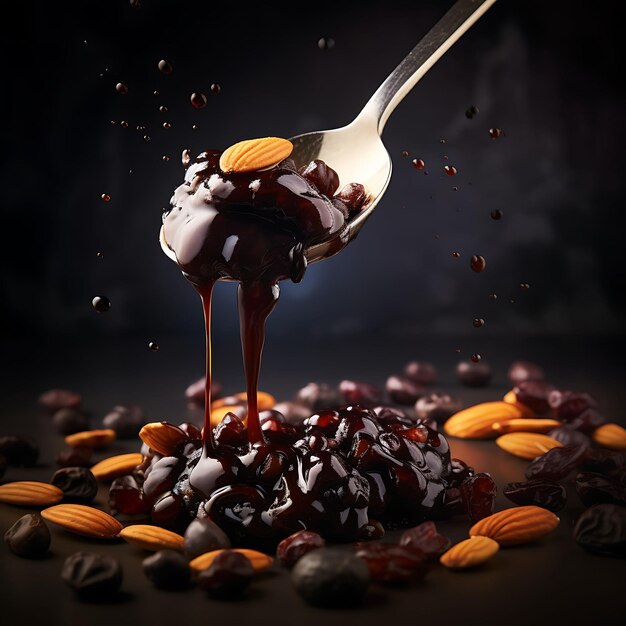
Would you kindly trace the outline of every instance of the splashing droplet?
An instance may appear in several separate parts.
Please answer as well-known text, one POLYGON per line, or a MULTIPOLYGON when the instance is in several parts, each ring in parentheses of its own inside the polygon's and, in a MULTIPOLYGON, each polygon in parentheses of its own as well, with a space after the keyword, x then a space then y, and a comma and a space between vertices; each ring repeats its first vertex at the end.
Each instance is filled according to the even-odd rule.
POLYGON ((210 91, 215 95, 218 95, 221 91, 221 85, 217 83, 213 83, 210 87, 210 91))
POLYGON ((478 115, 479 111, 479 110, 476 106, 472 105, 466 110, 465 114, 468 119, 472 119, 476 117, 478 115))
POLYGON ((318 41, 318 48, 321 50, 329 50, 335 47, 335 42, 333 38, 329 37, 321 37, 318 41))
POLYGON ((166 106, 162 105, 159 107, 159 111, 164 112, 168 112, 168 108, 166 106))
POLYGON ((153 341, 150 341, 148 344, 148 348, 153 351, 157 352, 160 348, 159 344, 153 341))
POLYGON ((498 128, 490 128, 489 130, 489 134, 492 139, 494 139, 499 138, 502 134, 502 130, 498 128))
POLYGON ((419 170, 423 170, 425 166, 425 162, 421 159, 416 158, 412 160, 412 164, 415 169, 419 170))
POLYGON ((161 94, 160 93, 158 90, 155 90, 153 93, 154 96, 157 97, 161 94))
POLYGON ((470 259, 470 265, 471 269, 475 272, 481 272, 485 269, 486 265, 486 261, 484 257, 480 255, 473 255, 470 259))
POLYGON ((101 194, 101 199, 106 202, 109 202, 111 199, 110 195, 106 193, 102 193, 104 194, 101 194))
POLYGON ((99 250, 96 254, 96 256, 97 258, 102 259, 104 258, 104 254, 101 252, 99 250))
POLYGON ((452 256, 455 258, 460 258, 461 254, 459 253, 461 252, 456 251, 452 252, 452 256))
POLYGON ((158 68, 163 74, 168 75, 172 73, 173 72, 173 68, 171 64, 167 61, 163 59, 158 62, 158 68))
POLYGON ((446 175, 451 176, 451 177, 456 175, 457 173, 457 169, 453 166, 449 165, 445 165, 443 169, 446 174, 446 175))
POLYGON ((501 210, 497 209, 492 211, 491 212, 490 214, 492 219, 496 221, 500 220, 503 216, 503 212, 501 210))
POLYGON ((120 82, 121 83, 117 83, 115 88, 118 94, 124 95, 128 93, 128 87, 124 84, 120 82))
POLYGON ((401 153, 401 156, 405 158, 407 158, 409 156, 409 152, 407 150, 403 150, 401 153))
POLYGON ((197 93, 193 92, 190 99, 193 106, 198 109, 204 108, 207 102, 207 99, 205 95, 201 93, 197 93))
POLYGON ((480 328, 480 327, 484 326, 485 322, 483 318, 474 318, 472 323, 475 328, 480 328))
POLYGON ((92 305, 95 310, 100 313, 104 313, 108 311, 111 307, 111 303, 109 299, 104 296, 95 296, 92 300, 92 305))
POLYGON ((472 362, 477 363, 482 359, 481 355, 477 353, 473 354, 472 354, 470 358, 472 362))
POLYGON ((162 126, 163 126, 164 129, 170 129, 171 127, 171 123, 167 122, 164 122, 162 126))
POLYGON ((530 288, 530 284, 528 283, 521 283, 519 287, 525 290, 531 289, 530 288))
POLYGON ((170 159, 171 158, 167 155, 163 155, 162 158, 162 159, 164 162, 168 162, 170 159))

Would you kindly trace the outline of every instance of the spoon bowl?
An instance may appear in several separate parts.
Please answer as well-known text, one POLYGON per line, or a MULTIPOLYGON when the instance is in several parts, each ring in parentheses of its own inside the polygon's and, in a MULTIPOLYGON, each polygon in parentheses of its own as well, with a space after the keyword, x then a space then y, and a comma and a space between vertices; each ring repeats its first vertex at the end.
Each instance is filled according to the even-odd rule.
MULTIPOLYGON (((467 30, 494 4, 496 0, 458 0, 451 8, 412 50, 380 86, 354 121, 346 126, 331 130, 310 132, 293 137, 291 141, 294 147, 291 156, 299 168, 316 159, 323 160, 338 173, 342 185, 352 182, 362 183, 370 195, 370 200, 356 217, 350 220, 341 233, 307 248, 306 253, 307 262, 312 263, 336 254, 355 238, 382 198, 390 181, 392 170, 392 162, 381 138, 386 121, 395 108, 424 75, 467 30)), ((160 240, 162 249, 169 258, 176 261, 176 256, 168 246, 161 227, 160 240)))

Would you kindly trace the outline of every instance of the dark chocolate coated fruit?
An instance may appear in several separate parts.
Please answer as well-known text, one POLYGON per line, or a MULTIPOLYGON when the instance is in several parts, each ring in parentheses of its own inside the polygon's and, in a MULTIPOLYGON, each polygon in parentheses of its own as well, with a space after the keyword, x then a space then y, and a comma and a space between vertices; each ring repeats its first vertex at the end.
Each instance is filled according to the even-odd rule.
POLYGON ((295 533, 286 538, 279 543, 277 549, 277 557, 280 562, 287 567, 292 567, 302 557, 313 550, 324 547, 326 544, 325 540, 317 533, 311 531, 303 530, 295 533))
POLYGON ((40 406, 48 412, 52 414, 63 408, 76 408, 80 406, 81 402, 81 396, 76 392, 64 389, 52 389, 40 394, 39 401, 40 406))
POLYGON ((56 431, 60 434, 65 436, 89 429, 89 420, 87 415, 79 409, 75 408, 62 408, 55 412, 53 416, 53 423, 56 431))
POLYGON ((212 596, 218 599, 231 598, 241 595, 249 585, 254 575, 254 569, 248 558, 238 552, 227 550, 217 555, 209 567, 201 572, 196 578, 197 584, 212 596))
POLYGON ((300 170, 300 174, 305 178, 321 193, 329 197, 334 195, 339 186, 339 177, 336 171, 334 170, 323 161, 319 160, 314 160, 305 167, 300 170))
POLYGON ((37 558, 46 554, 49 548, 51 541, 51 536, 48 528, 42 518, 38 514, 32 513, 23 516, 14 523, 6 532, 4 536, 5 541, 11 551, 16 555, 27 558, 37 558))
POLYGON ((305 555, 296 564, 292 573, 292 579, 297 590, 309 604, 321 606, 352 606, 361 604, 365 601, 370 579, 370 573, 365 561, 351 552, 337 548, 321 548, 305 555))
POLYGON ((98 486, 96 479, 89 469, 82 467, 66 467, 56 471, 49 482, 62 490, 65 498, 76 502, 89 503, 97 496, 98 486))
POLYGON ((228 537, 221 528, 210 519, 205 518, 193 520, 189 525, 184 535, 184 550, 186 555, 191 559, 210 551, 218 549, 226 549, 231 547, 231 543, 228 537))
POLYGON ((574 528, 574 539, 581 545, 591 551, 603 554, 622 557, 626 556, 626 508, 612 504, 598 504, 587 509, 578 519, 574 528))
POLYGON ((8 464, 12 466, 17 466, 30 467, 36 464, 39 454, 39 449, 35 444, 28 440, 21 437, 10 435, 0 437, 0 455, 4 456, 8 464))
POLYGON ((88 467, 92 464, 91 460, 93 453, 93 448, 78 447, 70 447, 63 450, 56 456, 56 463, 61 467, 88 467))
POLYGON ((470 360, 466 360, 458 363, 456 369, 457 378, 461 384, 471 387, 482 387, 487 385, 492 377, 491 368, 486 362, 481 360, 477 362, 470 360))
POLYGON ((135 477, 131 475, 116 478, 112 483, 109 492, 109 504, 111 511, 115 514, 120 513, 126 515, 138 515, 148 512, 148 506, 144 500, 143 493, 135 477))
POLYGON ((174 590, 177 589, 183 589, 189 586, 191 578, 191 571, 187 559, 180 553, 174 550, 163 549, 144 559, 142 563, 144 572, 148 579, 158 588, 174 590))
POLYGON ((532 380, 544 380, 544 370, 538 365, 528 361, 523 361, 519 360, 512 363, 508 371, 508 377, 511 383, 515 385, 523 381, 532 380))
POLYGON ((405 375, 421 385, 431 385, 435 383, 437 378, 437 371, 434 365, 427 362, 413 361, 406 364, 404 371, 405 375))
POLYGON ((382 394, 381 390, 373 385, 359 381, 347 380, 342 380, 338 387, 340 395, 347 404, 365 406, 374 406, 381 403, 382 394))
POLYGON ((143 412, 138 406, 130 405, 132 406, 116 405, 103 419, 103 427, 109 429, 115 430, 117 437, 121 439, 128 439, 138 436, 139 431, 146 422, 143 412))
POLYGON ((564 487, 557 483, 541 479, 537 479, 524 482, 509 483, 504 487, 503 492, 506 497, 517 505, 532 505, 541 507, 556 513, 564 508, 567 500, 567 495, 564 487))
POLYGON ((588 409, 597 409, 597 401, 589 394, 585 392, 580 392, 555 390, 549 394, 549 403, 556 418, 568 422, 579 416, 582 412, 588 409))
POLYGON ((83 598, 93 600, 106 599, 116 595, 121 586, 123 575, 121 565, 113 558, 95 553, 85 552, 78 552, 65 559, 61 574, 63 581, 83 598))
POLYGON ((423 393, 423 389, 420 385, 410 378, 403 376, 398 376, 394 375, 389 377, 386 382, 385 388, 388 396, 393 403, 404 405, 413 405, 423 393))
POLYGON ((415 405, 416 416, 423 420, 431 420, 440 423, 444 422, 455 413, 461 410, 462 406, 460 401, 451 397, 449 394, 441 393, 432 393, 418 399, 415 405))

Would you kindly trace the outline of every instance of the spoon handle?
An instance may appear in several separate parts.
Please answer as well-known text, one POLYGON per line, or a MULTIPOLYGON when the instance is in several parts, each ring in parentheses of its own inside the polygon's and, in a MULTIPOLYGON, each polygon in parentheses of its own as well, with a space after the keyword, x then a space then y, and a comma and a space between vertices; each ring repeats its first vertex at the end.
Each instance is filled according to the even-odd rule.
POLYGON ((410 52, 381 85, 368 102, 357 119, 376 121, 378 132, 381 136, 388 118, 395 108, 416 84, 460 37, 494 4, 495 0, 458 0, 440 20, 410 52))

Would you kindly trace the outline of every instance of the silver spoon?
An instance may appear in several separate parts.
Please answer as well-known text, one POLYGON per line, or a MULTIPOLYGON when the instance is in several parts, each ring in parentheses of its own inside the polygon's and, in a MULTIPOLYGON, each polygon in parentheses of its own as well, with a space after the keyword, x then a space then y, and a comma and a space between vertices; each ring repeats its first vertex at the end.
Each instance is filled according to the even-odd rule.
MULTIPOLYGON (((361 182, 373 197, 364 210, 348 224, 347 228, 340 235, 309 247, 305 253, 309 264, 337 253, 357 235, 380 201, 389 183, 392 172, 392 163, 381 137, 386 122, 399 103, 428 71, 463 34, 492 6, 496 0, 458 0, 440 20, 412 50, 380 86, 356 118, 346 126, 331 130, 310 132, 291 138, 294 148, 291 156, 299 167, 320 158, 337 171, 342 182, 361 182)), ((167 244, 161 227, 160 240, 164 252, 175 261, 174 253, 167 244)))

